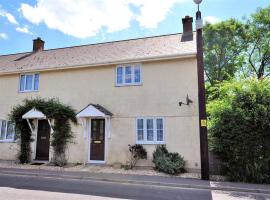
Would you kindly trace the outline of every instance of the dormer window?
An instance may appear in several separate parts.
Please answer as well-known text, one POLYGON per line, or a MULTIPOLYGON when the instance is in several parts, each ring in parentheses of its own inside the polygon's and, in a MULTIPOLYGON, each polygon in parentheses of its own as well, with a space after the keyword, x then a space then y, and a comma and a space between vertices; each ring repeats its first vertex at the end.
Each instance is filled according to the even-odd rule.
POLYGON ((139 64, 127 64, 125 65, 118 65, 116 68, 116 86, 137 85, 139 85, 142 83, 141 76, 141 65, 139 64))
POLYGON ((20 80, 19 91, 22 92, 29 92, 38 91, 39 87, 39 75, 38 73, 34 73, 32 74, 21 74, 20 76, 20 80))

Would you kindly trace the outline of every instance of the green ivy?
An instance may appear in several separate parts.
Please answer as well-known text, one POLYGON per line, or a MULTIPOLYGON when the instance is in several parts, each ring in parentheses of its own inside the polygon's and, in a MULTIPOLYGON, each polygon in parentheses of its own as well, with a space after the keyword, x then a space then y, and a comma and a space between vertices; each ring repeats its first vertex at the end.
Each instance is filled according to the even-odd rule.
POLYGON ((66 162, 65 155, 65 151, 68 143, 72 141, 73 137, 73 133, 71 131, 71 122, 77 124, 76 114, 74 109, 71 107, 60 103, 58 99, 53 98, 47 99, 38 98, 34 99, 25 99, 22 104, 15 106, 12 110, 10 114, 10 119, 16 123, 16 137, 20 142, 20 151, 18 157, 21 163, 28 163, 30 160, 30 155, 31 147, 30 149, 31 137, 31 132, 26 120, 21 118, 25 113, 34 108, 44 113, 48 119, 54 119, 54 127, 53 125, 54 132, 52 135, 51 147, 52 146, 54 150, 54 160, 57 165, 64 165, 66 162))

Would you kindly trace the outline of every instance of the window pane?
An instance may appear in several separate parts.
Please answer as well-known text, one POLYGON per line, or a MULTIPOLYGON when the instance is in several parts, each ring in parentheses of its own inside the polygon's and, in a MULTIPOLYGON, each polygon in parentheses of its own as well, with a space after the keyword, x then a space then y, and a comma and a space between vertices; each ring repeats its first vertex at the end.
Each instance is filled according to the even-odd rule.
POLYGON ((117 84, 122 84, 123 82, 123 67, 117 67, 117 84))
POLYGON ((137 129, 143 129, 143 119, 138 119, 137 122, 137 129))
POLYGON ((144 140, 143 129, 143 119, 138 119, 137 122, 137 140, 140 141, 144 140))
POLYGON ((136 83, 140 83, 141 79, 140 75, 141 77, 140 73, 141 74, 140 70, 140 66, 135 66, 134 71, 134 82, 136 83))
POLYGON ((25 75, 21 75, 20 78, 20 91, 24 91, 25 83, 25 75))
POLYGON ((34 81, 34 90, 38 90, 39 86, 39 74, 35 74, 34 81))
POLYGON ((5 139, 6 123, 5 119, 4 121, 3 119, 1 124, 2 126, 1 125, 0 139, 3 140, 5 139))
POLYGON ((15 124, 10 121, 8 121, 7 126, 6 140, 7 139, 13 139, 15 134, 15 124))
POLYGON ((125 83, 131 83, 132 81, 132 71, 130 66, 126 66, 128 67, 125 67, 125 83))
POLYGON ((153 119, 147 119, 147 141, 153 141, 154 140, 154 136, 153 123, 153 119))
POLYGON ((157 130, 157 141, 163 141, 163 130, 157 130))
POLYGON ((26 83, 25 90, 32 90, 33 76, 34 75, 26 75, 26 83))
POLYGON ((104 122, 106 121, 100 120, 102 121, 98 121, 100 122, 99 127, 100 125, 100 129, 99 140, 103 140, 104 139, 103 136, 105 135, 104 132, 104 122))
POLYGON ((164 135, 163 132, 163 120, 162 119, 158 119, 156 120, 157 124, 157 141, 164 141, 163 136, 164 135))
POLYGON ((138 130, 137 133, 137 140, 139 141, 143 141, 144 139, 143 130, 138 130))
POLYGON ((157 129, 163 129, 163 120, 161 119, 157 119, 157 129))

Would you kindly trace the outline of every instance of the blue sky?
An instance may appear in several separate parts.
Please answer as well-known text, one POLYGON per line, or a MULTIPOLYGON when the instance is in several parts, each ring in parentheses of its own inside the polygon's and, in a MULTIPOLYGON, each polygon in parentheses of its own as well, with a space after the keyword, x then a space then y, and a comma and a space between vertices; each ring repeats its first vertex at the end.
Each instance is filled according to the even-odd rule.
MULTIPOLYGON (((150 36, 182 32, 182 25, 181 18, 187 15, 194 17, 197 8, 192 0, 56 0, 0 0, 0 55, 21 52, 27 52, 32 50, 32 40, 37 37, 41 37, 45 42, 45 48, 47 49, 86 44, 150 36)), ((241 20, 243 16, 248 16, 255 11, 259 7, 265 7, 270 5, 270 0, 203 0, 201 7, 202 14, 205 19, 213 23, 233 17, 241 20)))

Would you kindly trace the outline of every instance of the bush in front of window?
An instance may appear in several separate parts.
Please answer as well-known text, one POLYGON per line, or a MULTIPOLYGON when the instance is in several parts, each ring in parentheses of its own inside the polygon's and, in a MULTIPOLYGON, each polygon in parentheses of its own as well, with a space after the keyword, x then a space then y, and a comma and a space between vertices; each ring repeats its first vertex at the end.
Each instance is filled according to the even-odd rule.
POLYGON ((185 172, 185 168, 184 170, 185 164, 184 157, 183 157, 177 153, 173 153, 169 152, 168 151, 165 145, 158 145, 153 153, 153 162, 155 165, 155 169, 162 172, 173 175, 176 175, 185 172))
POLYGON ((138 144, 134 145, 130 145, 129 143, 128 148, 129 146, 130 157, 128 163, 125 167, 125 169, 133 169, 136 165, 137 161, 141 159, 147 159, 147 152, 143 146, 138 144))

